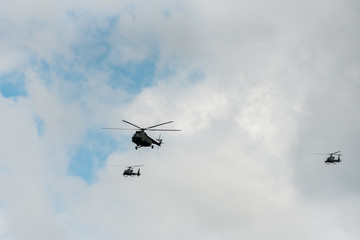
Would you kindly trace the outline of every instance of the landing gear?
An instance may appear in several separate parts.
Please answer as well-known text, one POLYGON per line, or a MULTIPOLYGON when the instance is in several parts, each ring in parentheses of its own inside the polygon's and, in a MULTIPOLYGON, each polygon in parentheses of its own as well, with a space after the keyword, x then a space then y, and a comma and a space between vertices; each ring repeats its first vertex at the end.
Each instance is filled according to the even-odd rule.
POLYGON ((151 146, 152 150, 154 147, 152 144, 151 146))
POLYGON ((136 151, 138 148, 138 146, 135 146, 136 151))

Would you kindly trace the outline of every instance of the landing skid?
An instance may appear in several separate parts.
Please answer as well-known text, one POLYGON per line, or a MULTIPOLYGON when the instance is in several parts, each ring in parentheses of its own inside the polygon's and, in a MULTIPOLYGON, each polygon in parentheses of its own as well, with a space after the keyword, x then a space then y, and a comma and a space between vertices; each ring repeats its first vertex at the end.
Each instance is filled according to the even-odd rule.
MULTIPOLYGON (((138 148, 144 147, 140 145, 136 145, 138 146, 135 146, 136 151, 138 148)), ((154 147, 154 145, 151 145, 152 150, 154 147)))

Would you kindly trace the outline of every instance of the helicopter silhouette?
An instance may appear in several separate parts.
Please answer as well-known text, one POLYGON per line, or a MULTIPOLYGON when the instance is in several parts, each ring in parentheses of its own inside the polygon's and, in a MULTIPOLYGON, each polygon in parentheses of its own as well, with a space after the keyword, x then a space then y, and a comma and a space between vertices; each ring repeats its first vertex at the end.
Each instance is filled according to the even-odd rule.
POLYGON ((335 151, 337 152, 329 153, 314 153, 317 155, 329 155, 329 156, 324 162, 327 164, 333 164, 340 163, 342 161, 340 157, 343 154, 339 153, 342 151, 335 151), (338 156, 337 159, 333 156, 338 156))
POLYGON ((173 121, 157 124, 156 125, 145 128, 140 127, 132 123, 125 120, 121 120, 124 122, 133 126, 137 128, 137 129, 114 128, 104 128, 102 129, 117 130, 136 130, 135 134, 132 137, 132 142, 136 144, 135 148, 136 150, 141 147, 149 147, 154 148, 154 144, 160 147, 162 143, 161 134, 160 134, 158 139, 154 139, 148 136, 145 131, 182 131, 178 129, 155 129, 153 128, 167 124, 172 123, 173 121))
POLYGON ((140 172, 140 168, 136 171, 138 172, 134 172, 134 169, 132 168, 136 167, 145 166, 143 165, 135 165, 133 166, 126 166, 127 168, 128 169, 124 170, 123 175, 125 177, 132 176, 130 177, 134 176, 138 176, 138 178, 141 174, 140 172))

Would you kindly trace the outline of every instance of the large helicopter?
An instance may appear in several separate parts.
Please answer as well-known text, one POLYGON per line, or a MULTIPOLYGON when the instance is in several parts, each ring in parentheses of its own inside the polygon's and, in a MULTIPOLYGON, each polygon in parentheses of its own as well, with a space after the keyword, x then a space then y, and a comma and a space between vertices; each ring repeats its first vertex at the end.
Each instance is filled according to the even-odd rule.
POLYGON ((141 147, 149 147, 154 148, 154 144, 160 147, 162 143, 161 135, 160 134, 158 139, 154 139, 148 136, 145 132, 146 130, 149 131, 182 131, 178 129, 153 129, 156 127, 171 123, 174 121, 171 121, 159 124, 145 128, 142 128, 136 125, 125 120, 121 120, 124 122, 133 126, 137 128, 137 129, 114 128, 104 128, 102 129, 119 130, 136 130, 135 134, 132 137, 132 142, 136 144, 135 149, 137 149, 141 147))
POLYGON ((124 177, 133 176, 138 176, 138 178, 141 174, 140 172, 140 168, 136 171, 138 172, 134 172, 134 168, 133 170, 134 167, 139 167, 144 165, 136 165, 134 166, 126 166, 127 168, 128 169, 124 170, 123 175, 124 177))
POLYGON ((329 153, 316 153, 314 154, 321 155, 329 155, 329 157, 324 161, 326 164, 330 164, 330 163, 334 164, 339 163, 342 161, 340 157, 342 154, 339 153, 342 151, 335 151, 337 152, 329 153), (337 160, 335 157, 333 156, 337 156, 337 160))

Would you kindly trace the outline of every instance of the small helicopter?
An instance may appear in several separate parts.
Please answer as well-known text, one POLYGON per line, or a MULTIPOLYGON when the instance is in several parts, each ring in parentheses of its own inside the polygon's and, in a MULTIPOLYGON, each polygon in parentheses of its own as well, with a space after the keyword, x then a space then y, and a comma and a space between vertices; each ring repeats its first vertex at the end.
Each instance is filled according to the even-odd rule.
POLYGON ((171 123, 174 121, 171 121, 159 124, 145 128, 142 128, 136 125, 125 120, 121 120, 124 122, 133 126, 137 128, 138 129, 134 129, 114 128, 104 128, 102 129, 119 130, 136 130, 135 134, 132 137, 132 142, 136 144, 135 148, 136 150, 141 147, 149 147, 154 148, 154 144, 159 146, 160 147, 162 143, 161 135, 160 134, 158 139, 153 139, 146 134, 145 131, 182 131, 178 129, 153 129, 156 127, 171 123))
POLYGON ((330 164, 330 163, 334 164, 339 163, 343 160, 340 159, 340 156, 343 155, 339 153, 342 151, 335 151, 337 152, 329 153, 316 153, 314 154, 321 155, 329 155, 329 157, 324 161, 326 164, 330 164), (337 159, 333 156, 338 156, 338 158, 337 159))
POLYGON ((140 168, 136 171, 138 172, 134 172, 133 168, 136 167, 145 166, 143 165, 137 165, 133 166, 126 166, 127 168, 128 169, 124 170, 123 175, 124 177, 133 176, 138 176, 138 178, 141 174, 140 172, 140 168))

